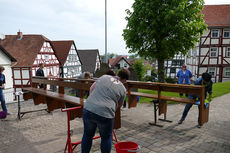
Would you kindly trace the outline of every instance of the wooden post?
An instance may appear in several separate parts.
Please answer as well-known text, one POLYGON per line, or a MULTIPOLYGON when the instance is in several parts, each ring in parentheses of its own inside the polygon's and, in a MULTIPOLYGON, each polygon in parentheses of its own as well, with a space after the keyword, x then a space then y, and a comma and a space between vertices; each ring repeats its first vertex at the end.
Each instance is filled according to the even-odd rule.
POLYGON ((200 119, 200 123, 198 123, 202 126, 204 123, 204 109, 205 95, 205 87, 203 87, 201 88, 200 103, 199 113, 200 119))

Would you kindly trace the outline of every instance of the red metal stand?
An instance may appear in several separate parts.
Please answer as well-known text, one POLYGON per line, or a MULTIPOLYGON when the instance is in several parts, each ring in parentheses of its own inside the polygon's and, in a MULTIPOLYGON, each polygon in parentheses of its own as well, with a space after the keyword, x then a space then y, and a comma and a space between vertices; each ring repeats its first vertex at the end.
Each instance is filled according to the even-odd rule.
MULTIPOLYGON (((74 107, 65 109, 61 109, 62 112, 65 112, 66 110, 67 114, 67 127, 68 125, 67 134, 67 140, 66 145, 64 151, 64 153, 66 153, 68 147, 68 153, 73 153, 74 149, 78 146, 77 145, 81 144, 81 141, 73 142, 71 142, 71 137, 70 122, 70 111, 80 109, 82 109, 81 105, 80 107, 74 107)), ((118 142, 115 131, 113 129, 113 134, 114 138, 113 139, 112 137, 113 141, 118 142)), ((100 136, 97 136, 93 137, 93 139, 97 139, 101 137, 100 136)))

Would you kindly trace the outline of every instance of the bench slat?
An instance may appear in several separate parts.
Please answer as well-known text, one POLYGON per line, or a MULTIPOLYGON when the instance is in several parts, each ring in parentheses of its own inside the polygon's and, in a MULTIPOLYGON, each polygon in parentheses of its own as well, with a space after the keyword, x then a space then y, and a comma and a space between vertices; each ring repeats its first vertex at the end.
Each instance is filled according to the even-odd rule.
POLYGON ((169 101, 180 102, 185 103, 189 103, 194 104, 195 102, 196 101, 187 98, 173 97, 167 96, 163 96, 161 95, 159 99, 158 96, 159 95, 150 94, 146 93, 134 92, 130 92, 130 95, 143 97, 149 98, 158 99, 169 101))
POLYGON ((41 89, 35 88, 31 88, 31 87, 29 88, 23 88, 23 90, 27 91, 41 95, 55 99, 60 100, 64 102, 70 103, 74 105, 78 104, 79 106, 80 104, 80 99, 79 97, 75 97, 59 93, 57 93, 41 89))

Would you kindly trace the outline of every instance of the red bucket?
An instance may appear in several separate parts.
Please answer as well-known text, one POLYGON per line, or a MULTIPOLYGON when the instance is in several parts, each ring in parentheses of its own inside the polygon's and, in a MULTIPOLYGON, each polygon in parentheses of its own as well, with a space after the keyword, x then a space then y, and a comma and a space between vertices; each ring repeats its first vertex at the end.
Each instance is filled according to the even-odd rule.
POLYGON ((115 144, 116 152, 117 153, 125 153, 134 152, 138 152, 140 150, 140 146, 138 146, 138 144, 134 142, 120 142, 115 144))

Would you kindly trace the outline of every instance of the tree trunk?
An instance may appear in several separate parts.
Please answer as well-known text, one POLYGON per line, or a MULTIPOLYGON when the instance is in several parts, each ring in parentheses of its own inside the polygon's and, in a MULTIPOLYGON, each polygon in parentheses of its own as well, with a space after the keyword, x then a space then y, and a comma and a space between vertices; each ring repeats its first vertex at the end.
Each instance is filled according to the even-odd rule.
POLYGON ((158 61, 158 80, 160 83, 164 83, 165 81, 165 77, 164 76, 165 72, 164 61, 163 59, 157 59, 158 61))

